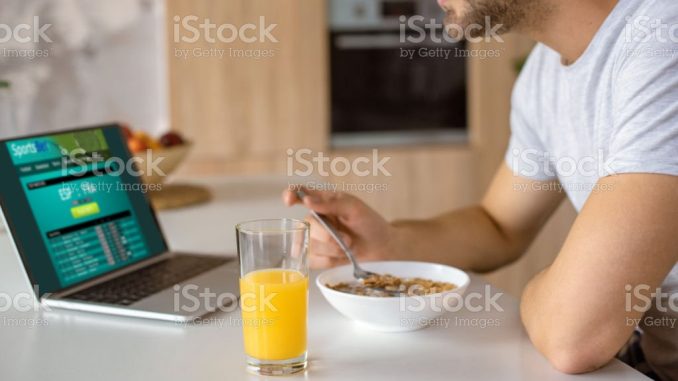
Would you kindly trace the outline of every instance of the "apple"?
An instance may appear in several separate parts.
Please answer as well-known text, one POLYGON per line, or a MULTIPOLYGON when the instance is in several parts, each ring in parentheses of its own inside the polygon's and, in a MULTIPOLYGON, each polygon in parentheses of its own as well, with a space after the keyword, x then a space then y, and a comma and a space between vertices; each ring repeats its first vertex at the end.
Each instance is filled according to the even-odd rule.
POLYGON ((143 152, 149 148, 145 141, 135 136, 130 137, 127 142, 129 150, 133 153, 138 153, 143 152))
POLYGON ((133 132, 133 138, 134 138, 142 142, 147 148, 152 149, 156 149, 161 148, 161 146, 159 142, 151 137, 149 135, 142 131, 137 131, 133 132))
POLYGON ((128 125, 124 124, 121 124, 122 133, 124 138, 127 140, 129 140, 133 135, 133 133, 131 129, 128 125))
POLYGON ((150 149, 154 150, 161 149, 162 147, 162 146, 158 140, 153 138, 148 138, 150 139, 146 140, 146 143, 150 149))
POLYGON ((169 132, 164 134, 160 139, 160 144, 164 147, 170 147, 184 144, 185 140, 183 138, 180 134, 176 132, 171 131, 169 132))

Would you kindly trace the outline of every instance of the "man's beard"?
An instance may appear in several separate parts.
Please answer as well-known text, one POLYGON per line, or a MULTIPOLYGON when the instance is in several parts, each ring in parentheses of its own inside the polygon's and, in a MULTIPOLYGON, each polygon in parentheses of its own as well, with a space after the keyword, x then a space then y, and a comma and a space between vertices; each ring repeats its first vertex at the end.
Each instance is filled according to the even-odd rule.
POLYGON ((460 14, 455 12, 447 12, 445 19, 446 29, 452 38, 460 38, 465 36, 456 36, 460 32, 459 27, 468 33, 465 37, 469 37, 476 38, 485 36, 491 29, 498 34, 504 34, 516 28, 523 28, 527 26, 531 23, 532 15, 537 9, 537 4, 540 0, 467 0, 465 8, 460 14))

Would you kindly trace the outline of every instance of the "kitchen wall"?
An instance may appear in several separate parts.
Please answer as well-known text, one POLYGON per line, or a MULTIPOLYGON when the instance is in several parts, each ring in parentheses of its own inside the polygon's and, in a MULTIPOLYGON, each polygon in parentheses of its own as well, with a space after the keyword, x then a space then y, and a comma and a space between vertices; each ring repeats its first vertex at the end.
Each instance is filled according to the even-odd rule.
MULTIPOLYGON (((371 154, 371 149, 352 149, 332 150, 329 145, 328 54, 326 31, 326 6, 324 1, 292 0, 231 0, 218 2, 209 0, 167 0, 172 124, 195 142, 194 153, 178 175, 184 177, 221 175, 282 174, 286 172, 288 148, 307 148, 350 159, 371 154), (279 24, 274 30, 277 41, 247 44, 241 42, 209 44, 202 42, 173 42, 174 16, 185 17, 190 15, 211 19, 214 23, 258 23, 262 15, 268 23, 279 24), (179 57, 183 49, 191 50, 197 48, 273 51, 273 57, 259 59, 229 56, 219 57, 179 57)), ((474 49, 500 49, 500 58, 472 59, 469 70, 470 108, 470 140, 468 144, 400 147, 379 147, 379 156, 391 156, 387 167, 392 176, 370 177, 346 176, 323 179, 341 185, 383 184, 388 190, 381 192, 354 192, 390 219, 434 216, 443 211, 477 202, 502 160, 509 135, 510 92, 516 76, 515 63, 530 50, 530 42, 507 35, 504 43, 493 42, 476 45, 474 49)), ((558 250, 574 217, 574 210, 565 203, 523 259, 487 277, 493 282, 516 296, 533 275, 551 262, 558 250)))
POLYGON ((0 78, 10 81, 12 89, 14 125, 0 125, 0 136, 14 136, 52 130, 107 123, 113 120, 123 121, 152 134, 159 134, 168 128, 168 94, 165 28, 167 19, 162 2, 139 0, 111 1, 69 1, 65 2, 34 0, 4 0, 0 6, 3 26, 24 24, 31 25, 36 20, 43 20, 45 38, 19 40, 7 37, 3 30, 0 45, 0 78), (10 50, 33 54, 21 60, 10 55, 10 50))

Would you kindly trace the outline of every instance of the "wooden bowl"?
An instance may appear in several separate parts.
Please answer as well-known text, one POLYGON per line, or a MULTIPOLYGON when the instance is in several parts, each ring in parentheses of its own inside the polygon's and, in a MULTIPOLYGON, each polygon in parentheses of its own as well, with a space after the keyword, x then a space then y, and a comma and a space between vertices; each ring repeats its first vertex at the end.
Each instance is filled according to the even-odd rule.
POLYGON ((139 158, 139 169, 144 172, 142 176, 145 183, 159 185, 163 183, 171 173, 177 169, 189 153, 192 147, 192 143, 187 142, 180 145, 159 149, 149 150, 135 154, 135 157, 139 158), (147 160, 158 163, 156 167, 160 171, 153 171, 150 173, 146 173, 146 166, 147 160))

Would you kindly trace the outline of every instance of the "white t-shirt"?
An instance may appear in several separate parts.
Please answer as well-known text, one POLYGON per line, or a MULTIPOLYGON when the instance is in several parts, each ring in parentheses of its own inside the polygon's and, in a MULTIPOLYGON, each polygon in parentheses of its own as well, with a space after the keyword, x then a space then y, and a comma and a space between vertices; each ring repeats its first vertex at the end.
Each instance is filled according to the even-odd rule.
MULTIPOLYGON (((597 185, 599 179, 612 174, 633 173, 654 173, 678 176, 678 0, 620 0, 581 57, 571 65, 564 66, 558 53, 543 45, 538 45, 529 57, 514 89, 511 116, 512 135, 505 159, 508 165, 518 175, 536 180, 558 180, 577 210, 581 209, 592 191, 609 192, 597 185)), ((678 321, 675 326, 653 327, 641 325, 644 334, 641 342, 649 364, 662 378, 678 380, 678 321)), ((664 292, 678 293, 678 265, 662 285, 664 292)), ((678 310, 666 314, 652 309, 646 316, 666 316, 678 320, 678 310)))

